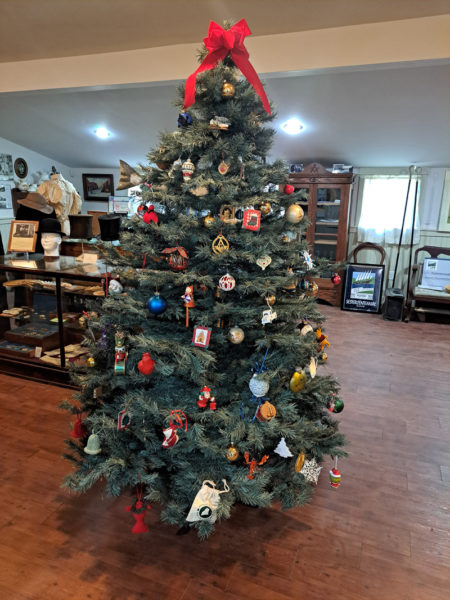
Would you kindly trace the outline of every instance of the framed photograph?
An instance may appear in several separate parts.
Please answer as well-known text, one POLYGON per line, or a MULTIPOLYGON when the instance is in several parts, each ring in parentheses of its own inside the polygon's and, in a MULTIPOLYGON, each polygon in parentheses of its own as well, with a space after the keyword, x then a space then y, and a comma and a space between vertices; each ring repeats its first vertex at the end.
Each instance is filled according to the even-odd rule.
POLYGON ((0 153, 0 179, 13 179, 14 175, 13 168, 12 155, 0 153))
POLYGON ((196 326, 194 329, 192 343, 195 346, 203 348, 208 348, 211 334, 211 328, 200 326, 196 326))
POLYGON ((26 177, 28 173, 28 166, 24 158, 17 158, 14 163, 14 171, 17 176, 22 179, 26 177))
POLYGON ((114 189, 113 174, 82 174, 84 195, 84 201, 109 201, 110 196, 113 195, 114 189))
POLYGON ((35 221, 25 221, 13 220, 11 223, 8 247, 8 252, 26 252, 33 253, 35 250, 39 222, 35 221))
POLYGON ((0 210, 5 209, 12 209, 12 186, 13 186, 12 182, 8 182, 0 181, 0 210))
POLYGON ((232 207, 234 206, 227 204, 225 204, 220 207, 219 214, 220 220, 225 223, 234 224, 238 221, 237 220, 235 216, 235 207, 232 207))
POLYGON ((349 264, 347 268, 341 309, 362 312, 380 313, 381 301, 383 287, 384 271, 384 265, 356 264, 349 264))
POLYGON ((438 229, 440 231, 450 232, 450 169, 447 169, 446 171, 443 191, 438 229))

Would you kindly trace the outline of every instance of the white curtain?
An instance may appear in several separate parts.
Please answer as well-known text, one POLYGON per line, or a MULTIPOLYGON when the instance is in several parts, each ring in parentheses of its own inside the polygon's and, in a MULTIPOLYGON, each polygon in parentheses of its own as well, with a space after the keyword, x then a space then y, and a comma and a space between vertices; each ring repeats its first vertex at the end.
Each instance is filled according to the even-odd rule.
MULTIPOLYGON (((371 176, 363 178, 361 209, 358 224, 358 242, 372 242, 384 246, 388 244, 398 244, 399 240, 408 186, 408 177, 402 176, 371 176)), ((413 177, 411 181, 402 244, 410 244, 416 179, 413 177)), ((414 243, 419 242, 420 232, 417 201, 414 237, 414 243)), ((418 193, 417 198, 419 198, 420 186, 420 181, 418 181, 418 193)))

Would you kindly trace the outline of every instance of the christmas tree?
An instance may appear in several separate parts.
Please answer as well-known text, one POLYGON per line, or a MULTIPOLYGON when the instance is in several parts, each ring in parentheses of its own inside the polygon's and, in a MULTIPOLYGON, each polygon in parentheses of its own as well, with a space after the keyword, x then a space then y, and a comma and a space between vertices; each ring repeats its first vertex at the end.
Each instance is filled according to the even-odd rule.
POLYGON ((344 440, 330 411, 342 410, 337 381, 320 373, 320 362, 325 359, 326 338, 319 329, 323 320, 316 307, 312 277, 319 274, 319 267, 311 261, 303 234, 308 224, 283 162, 265 162, 275 132, 267 125, 273 117, 265 93, 248 59, 242 40, 250 32, 243 20, 226 31, 212 22, 200 59, 203 65, 180 90, 176 105, 180 112, 177 131, 162 133, 160 146, 148 155, 150 166, 144 168, 143 205, 139 213, 124 222, 119 247, 107 251, 107 265, 118 280, 100 306, 93 307, 87 318, 91 356, 87 370, 73 373, 81 391, 65 408, 78 415, 67 455, 74 463, 74 471, 66 477, 65 486, 83 492, 102 479, 110 495, 133 494, 136 500, 128 507, 136 520, 133 532, 146 531, 144 516, 148 503, 161 503, 161 521, 179 526, 193 524, 202 538, 211 533, 216 519, 231 517, 234 502, 264 508, 279 500, 284 509, 302 505, 311 497, 325 455, 342 456, 344 440))

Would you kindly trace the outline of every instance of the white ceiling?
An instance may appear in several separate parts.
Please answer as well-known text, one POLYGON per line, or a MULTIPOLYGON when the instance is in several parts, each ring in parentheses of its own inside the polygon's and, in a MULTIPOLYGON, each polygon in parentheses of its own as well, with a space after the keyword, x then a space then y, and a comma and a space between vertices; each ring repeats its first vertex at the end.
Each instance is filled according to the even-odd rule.
MULTIPOLYGON (((274 123, 277 133, 271 156, 292 161, 320 160, 326 163, 340 162, 357 166, 400 166, 414 164, 425 166, 448 166, 450 162, 450 67, 448 63, 412 65, 408 63, 396 66, 339 70, 266 78, 267 95, 275 104, 279 116, 274 123), (290 137, 279 130, 279 123, 295 114, 305 123, 305 130, 300 136, 290 137)), ((118 166, 119 158, 133 164, 145 162, 146 152, 158 143, 158 131, 176 129, 177 112, 173 105, 176 83, 168 84, 98 90, 73 90, 4 94, 0 95, 0 136, 75 168, 94 167, 104 168, 118 166), (114 137, 106 141, 97 140, 91 133, 93 127, 101 122, 112 130, 114 137)))

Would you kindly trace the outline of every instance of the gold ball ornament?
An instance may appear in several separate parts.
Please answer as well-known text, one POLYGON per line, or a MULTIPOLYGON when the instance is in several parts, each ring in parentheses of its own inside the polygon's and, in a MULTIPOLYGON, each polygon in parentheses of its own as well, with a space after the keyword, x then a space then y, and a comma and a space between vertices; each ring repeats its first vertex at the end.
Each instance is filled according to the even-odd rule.
POLYGON ((259 209, 262 215, 265 216, 269 214, 271 210, 271 204, 268 202, 264 202, 259 205, 259 209))
POLYGON ((291 204, 287 210, 286 213, 286 218, 289 223, 296 224, 300 222, 303 218, 304 214, 304 212, 301 206, 296 204, 291 204))
POLYGON ((91 368, 95 366, 95 359, 93 357, 89 357, 87 360, 87 366, 91 368))
POLYGON ((295 470, 297 473, 300 472, 304 464, 306 458, 304 453, 302 451, 298 456, 295 465, 295 470))
POLYGON ((266 296, 266 298, 265 298, 268 305, 272 306, 274 305, 276 301, 276 296, 273 294, 269 294, 271 295, 266 296))
POLYGON ((210 214, 206 216, 205 216, 203 220, 203 225, 208 228, 212 227, 212 226, 214 223, 214 217, 210 214))
POLYGON ((239 456, 239 451, 233 444, 227 448, 226 454, 226 458, 231 462, 232 462, 236 461, 239 456))
POLYGON ((245 336, 243 329, 237 326, 233 326, 229 331, 228 334, 228 338, 231 343, 236 344, 240 344, 244 340, 245 336))
POLYGON ((223 84, 222 89, 222 96, 226 98, 230 98, 234 96, 235 94, 235 87, 234 85, 230 83, 225 81, 223 84))

